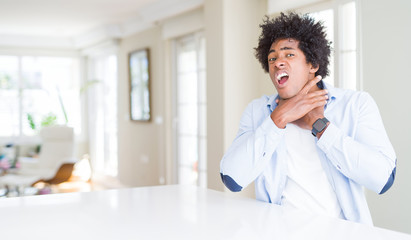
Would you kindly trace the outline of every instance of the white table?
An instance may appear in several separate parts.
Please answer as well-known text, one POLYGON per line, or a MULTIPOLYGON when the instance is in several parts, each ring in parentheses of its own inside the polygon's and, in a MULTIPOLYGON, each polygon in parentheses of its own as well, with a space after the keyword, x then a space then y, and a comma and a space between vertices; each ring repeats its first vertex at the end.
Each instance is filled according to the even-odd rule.
POLYGON ((16 198, 0 199, 0 239, 8 239, 119 239, 299 239, 342 239, 346 240, 359 239, 382 239, 411 240, 411 236, 396 232, 331 218, 310 215, 297 211, 247 198, 235 197, 230 194, 195 187, 175 185, 101 191, 84 193, 70 193, 16 198))

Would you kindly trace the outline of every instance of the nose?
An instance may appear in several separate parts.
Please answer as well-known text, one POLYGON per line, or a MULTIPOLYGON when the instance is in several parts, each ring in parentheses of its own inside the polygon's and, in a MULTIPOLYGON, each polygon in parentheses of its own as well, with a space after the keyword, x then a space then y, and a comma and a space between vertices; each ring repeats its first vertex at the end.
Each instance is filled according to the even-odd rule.
POLYGON ((285 62, 283 58, 278 58, 275 62, 275 67, 279 69, 283 69, 281 68, 285 67, 285 62))

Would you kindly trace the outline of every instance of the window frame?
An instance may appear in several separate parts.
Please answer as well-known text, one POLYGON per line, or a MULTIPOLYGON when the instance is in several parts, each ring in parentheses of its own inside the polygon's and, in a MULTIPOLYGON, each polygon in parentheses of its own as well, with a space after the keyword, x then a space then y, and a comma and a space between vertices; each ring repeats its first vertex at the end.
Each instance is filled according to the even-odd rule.
MULTIPOLYGON (((171 52, 172 62, 171 66, 172 76, 172 103, 173 101, 172 110, 172 136, 173 142, 172 146, 173 152, 173 175, 172 182, 176 184, 181 184, 179 181, 179 171, 180 167, 178 152, 178 138, 179 134, 178 123, 178 108, 180 104, 178 102, 178 89, 177 89, 179 74, 177 69, 178 67, 178 52, 177 41, 182 40, 191 39, 195 42, 197 54, 197 63, 201 62, 199 61, 200 39, 205 37, 203 30, 199 30, 194 32, 188 33, 171 39, 171 52)), ((201 168, 201 164, 207 166, 207 147, 206 146, 205 152, 205 156, 203 160, 201 156, 198 157, 198 163, 197 167, 198 173, 196 185, 202 187, 207 187, 207 167, 205 169, 201 168)), ((202 115, 200 114, 201 104, 207 105, 207 99, 205 99, 205 102, 200 101, 199 86, 197 86, 197 103, 199 110, 197 113, 197 120, 199 124, 202 115)), ((201 148, 201 139, 207 141, 207 135, 203 136, 201 133, 200 128, 197 128, 197 133, 198 147, 197 152, 200 156, 201 148)), ((199 77, 201 71, 206 71, 207 66, 203 69, 198 64, 196 67, 197 76, 199 77)), ((205 112, 205 121, 207 121, 207 112, 205 112)), ((198 79, 198 83, 200 83, 200 79, 198 79)), ((204 80, 206 81, 206 77, 204 80)))

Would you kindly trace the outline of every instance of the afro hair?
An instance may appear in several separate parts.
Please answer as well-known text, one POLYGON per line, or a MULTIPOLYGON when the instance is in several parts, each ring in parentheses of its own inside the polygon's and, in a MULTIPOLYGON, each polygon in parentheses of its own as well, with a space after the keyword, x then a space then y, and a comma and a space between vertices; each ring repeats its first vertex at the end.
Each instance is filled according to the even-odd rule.
POLYGON ((300 15, 292 12, 287 15, 283 13, 278 17, 271 20, 266 16, 261 25, 262 32, 259 37, 258 46, 255 50, 255 55, 261 64, 266 73, 269 71, 268 62, 268 54, 272 44, 275 40, 291 38, 299 41, 299 47, 305 55, 307 63, 311 63, 315 67, 320 67, 314 76, 320 75, 324 78, 329 75, 328 65, 331 52, 331 43, 326 38, 326 34, 325 29, 321 22, 316 22, 314 19, 307 15, 300 15))

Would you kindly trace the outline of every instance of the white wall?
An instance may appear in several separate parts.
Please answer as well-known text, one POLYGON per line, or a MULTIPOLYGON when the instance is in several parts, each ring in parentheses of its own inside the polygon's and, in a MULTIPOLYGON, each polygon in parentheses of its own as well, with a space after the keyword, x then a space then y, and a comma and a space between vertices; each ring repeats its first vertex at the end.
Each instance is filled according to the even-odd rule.
POLYGON ((411 27, 411 0, 360 0, 360 19, 362 26, 363 88, 373 96, 377 103, 383 119, 385 127, 396 152, 398 162, 396 180, 392 188, 383 195, 379 195, 368 192, 368 201, 375 225, 381 227, 411 233, 411 124, 411 118, 410 101, 411 77, 408 71, 411 67, 411 27))

